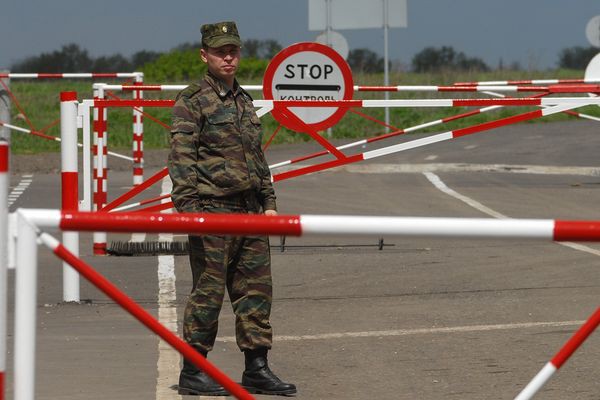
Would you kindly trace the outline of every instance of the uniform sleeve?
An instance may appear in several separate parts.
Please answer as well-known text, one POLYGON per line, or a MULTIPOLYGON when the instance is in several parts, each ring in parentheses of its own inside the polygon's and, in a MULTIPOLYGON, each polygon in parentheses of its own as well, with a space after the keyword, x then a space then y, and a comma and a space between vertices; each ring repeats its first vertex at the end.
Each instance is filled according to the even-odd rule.
POLYGON ((172 110, 172 128, 170 138, 170 151, 168 161, 168 168, 173 187, 171 194, 172 201, 179 212, 190 212, 199 211, 197 204, 198 199, 197 178, 195 167, 197 160, 197 144, 200 128, 197 123, 194 110, 188 98, 182 96, 176 102, 172 110))

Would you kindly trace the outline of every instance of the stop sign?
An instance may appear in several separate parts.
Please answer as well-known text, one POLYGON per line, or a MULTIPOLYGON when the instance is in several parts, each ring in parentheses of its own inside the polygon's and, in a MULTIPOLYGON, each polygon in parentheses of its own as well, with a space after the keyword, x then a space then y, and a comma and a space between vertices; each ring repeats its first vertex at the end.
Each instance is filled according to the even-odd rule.
MULTIPOLYGON (((263 83, 263 99, 315 101, 351 100, 353 95, 353 86, 352 73, 346 61, 334 50, 327 46, 317 43, 305 42, 292 45, 279 52, 269 64, 266 70, 263 83)), ((336 124, 349 109, 345 107, 289 107, 290 111, 311 128, 318 131, 326 129, 336 124)), ((302 127, 284 116, 276 107, 272 112, 273 117, 283 125, 292 130, 301 131, 302 127)))

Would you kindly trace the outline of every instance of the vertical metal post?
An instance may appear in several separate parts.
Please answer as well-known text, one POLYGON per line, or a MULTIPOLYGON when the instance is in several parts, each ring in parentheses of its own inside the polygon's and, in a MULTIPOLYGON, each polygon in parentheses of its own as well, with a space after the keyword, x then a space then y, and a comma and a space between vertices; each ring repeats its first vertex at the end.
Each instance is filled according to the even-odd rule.
MULTIPOLYGON (((7 91, 4 87, 4 85, 0 85, 0 121, 9 124, 11 123, 11 113, 10 111, 11 105, 9 93, 7 91)), ((10 144, 10 129, 0 125, 0 138, 6 139, 10 144)), ((10 87, 10 80, 7 76, 7 78, 0 78, 6 87, 10 87)), ((0 71, 0 72, 8 74, 10 71, 0 71)))
MULTIPOLYGON (((383 2, 384 42, 384 86, 389 86, 389 54, 388 33, 389 29, 388 16, 389 13, 388 0, 382 0, 383 2)), ((385 114, 386 132, 390 133, 390 116, 389 107, 386 106, 384 110, 385 110, 385 114)), ((389 101, 389 92, 385 90, 385 99, 389 101)))
POLYGON ((4 399, 5 388, 4 388, 6 365, 6 357, 7 349, 6 345, 7 331, 7 280, 8 258, 8 200, 9 178, 9 148, 8 141, 0 137, 0 400, 4 399))
POLYGON ((15 288, 14 369, 14 400, 33 400, 35 395, 35 372, 36 320, 37 284, 37 237, 35 228, 17 210, 18 216, 17 262, 15 288))
MULTIPOLYGON (((78 105, 76 92, 61 92, 60 97, 61 102, 60 106, 61 118, 61 183, 62 203, 61 208, 63 212, 75 211, 79 211, 78 181, 77 114, 77 109, 78 105)), ((79 279, 79 274, 67 263, 63 261, 63 301, 68 302, 76 302, 80 301, 79 279)), ((79 232, 63 232, 63 242, 64 246, 77 256, 79 255, 79 232)))
MULTIPOLYGON (((134 107, 133 110, 133 183, 135 187, 143 182, 144 161, 143 158, 143 107, 134 107)), ((140 72, 134 79, 134 85, 143 85, 143 76, 140 72)), ((143 90, 133 90, 133 99, 143 99, 143 90)))
MULTIPOLYGON (((332 30, 332 0, 326 0, 326 43, 328 47, 333 47, 332 44, 331 32, 332 30)), ((332 137, 332 128, 330 127, 328 128, 327 129, 327 137, 330 138, 332 137)))
MULTIPOLYGON (((107 202, 107 170, 105 154, 105 145, 107 137, 107 111, 105 107, 98 107, 94 106, 93 139, 93 174, 92 178, 93 186, 93 211, 97 211, 103 208, 107 202)), ((106 250, 107 234, 103 232, 93 232, 93 251, 94 255, 106 255, 106 250)), ((104 84, 94 84, 94 99, 104 99, 104 84)))

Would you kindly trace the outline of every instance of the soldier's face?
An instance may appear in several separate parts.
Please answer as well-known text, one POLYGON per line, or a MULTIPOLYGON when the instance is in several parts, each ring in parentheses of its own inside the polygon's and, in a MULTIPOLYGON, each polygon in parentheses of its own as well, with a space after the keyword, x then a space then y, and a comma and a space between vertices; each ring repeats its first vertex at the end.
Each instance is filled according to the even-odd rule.
POLYGON ((202 61, 206 63, 210 72, 224 81, 232 84, 240 61, 240 47, 233 45, 226 45, 216 48, 201 49, 200 54, 202 61))

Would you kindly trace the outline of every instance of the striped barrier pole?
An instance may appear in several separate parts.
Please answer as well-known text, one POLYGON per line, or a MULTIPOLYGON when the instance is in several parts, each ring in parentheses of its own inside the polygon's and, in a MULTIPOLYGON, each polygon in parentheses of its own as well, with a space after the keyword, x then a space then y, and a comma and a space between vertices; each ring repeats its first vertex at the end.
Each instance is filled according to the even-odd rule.
POLYGON ((155 333, 196 366, 221 385, 232 395, 238 399, 249 400, 255 399, 246 390, 227 376, 189 345, 165 327, 150 314, 94 269, 71 252, 50 235, 44 233, 40 235, 41 241, 61 259, 73 267, 89 281, 149 329, 155 333))
POLYGON ((453 85, 460 86, 497 85, 501 86, 506 85, 541 85, 564 84, 575 84, 600 83, 600 79, 540 79, 536 80, 508 80, 490 81, 458 82, 453 85))
MULTIPOLYGON (((60 97, 61 129, 61 188, 62 198, 61 207, 64 212, 79 211, 78 178, 77 121, 77 92, 61 92, 60 97)), ((66 263, 63 263, 63 301, 68 302, 76 302, 80 301, 79 285, 79 276, 76 271, 66 263)), ((76 232, 63 232, 63 241, 68 249, 75 254, 79 255, 79 234, 76 232)))
POLYGON ((532 398, 554 374, 570 357, 597 327, 600 323, 600 306, 587 321, 580 328, 548 363, 542 369, 517 396, 514 400, 528 400, 532 398))
POLYGON ((362 235, 373 236, 390 235, 399 236, 522 239, 560 241, 600 241, 600 220, 507 219, 483 218, 457 218, 327 215, 285 215, 269 216, 258 214, 218 214, 196 213, 173 214, 126 212, 122 213, 72 212, 44 209, 21 209, 20 212, 32 223, 41 228, 57 228, 68 231, 90 231, 103 230, 113 232, 128 232, 206 234, 249 235, 260 234, 293 236, 316 235, 362 235))
POLYGON ((19 79, 84 79, 107 78, 116 78, 133 79, 141 73, 139 72, 134 72, 130 73, 0 73, 0 78, 19 79))
MULTIPOLYGON (((574 80, 568 81, 547 80, 533 81, 513 81, 514 83, 509 83, 510 81, 458 83, 449 86, 439 85, 407 85, 385 86, 363 86, 357 85, 353 86, 354 91, 359 92, 405 92, 409 91, 426 92, 480 92, 488 90, 504 91, 509 92, 537 92, 560 93, 566 92, 575 93, 594 92, 599 90, 597 85, 592 83, 599 83, 600 80, 574 80), (529 82, 535 82, 539 85, 544 84, 548 86, 525 86, 529 82)), ((180 91, 186 88, 188 85, 140 85, 142 86, 121 84, 123 85, 104 85, 104 90, 127 91, 134 91, 138 90, 149 91, 180 91)), ((246 90, 262 90, 262 85, 241 85, 246 90)))
POLYGON ((7 351, 6 340, 7 342, 7 280, 8 258, 8 242, 9 238, 8 229, 8 204, 9 182, 9 145, 6 139, 0 137, 0 400, 4 400, 5 388, 6 357, 7 351))
MULTIPOLYGON (((143 150, 143 107, 133 107, 133 140, 132 144, 133 166, 133 185, 136 186, 143 182, 143 173, 144 169, 143 150)), ((143 99, 143 90, 137 89, 132 91, 134 101, 135 100, 143 99)), ((139 86, 143 85, 143 77, 137 77, 133 86, 139 86)))
MULTIPOLYGON (((93 125, 93 140, 92 153, 93 157, 92 174, 92 185, 93 189, 92 208, 95 211, 99 211, 106 205, 107 199, 107 166, 104 159, 105 145, 108 134, 107 129, 107 108, 102 106, 97 106, 96 102, 104 99, 105 93, 101 84, 94 84, 93 125)), ((102 232, 95 232, 93 235, 93 251, 94 255, 106 255, 107 239, 106 233, 102 232)))

